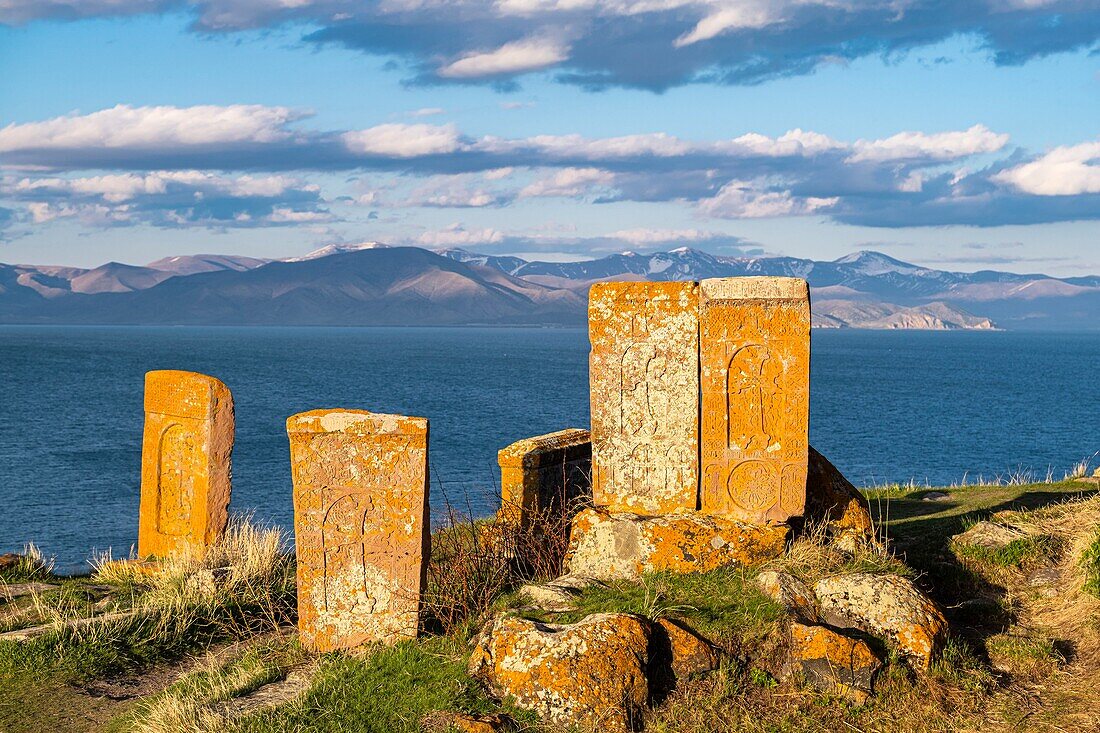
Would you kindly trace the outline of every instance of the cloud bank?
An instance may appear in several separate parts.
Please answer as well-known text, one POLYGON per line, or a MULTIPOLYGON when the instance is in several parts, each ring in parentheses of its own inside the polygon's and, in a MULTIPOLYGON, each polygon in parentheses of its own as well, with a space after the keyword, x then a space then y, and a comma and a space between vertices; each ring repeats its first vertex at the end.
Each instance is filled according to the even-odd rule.
POLYGON ((961 36, 971 37, 999 65, 1012 65, 1060 52, 1096 48, 1100 33, 1100 6, 1091 0, 452 0, 3 0, 0 4, 0 23, 16 25, 40 19, 70 19, 172 12, 190 12, 196 31, 226 33, 294 24, 310 29, 304 38, 316 45, 336 44, 362 52, 400 59, 418 83, 505 83, 532 71, 550 70, 559 81, 594 90, 610 87, 632 87, 659 91, 687 83, 754 84, 775 78, 809 73, 824 64, 842 63, 872 55, 896 55, 961 36))
POLYGON ((603 138, 574 135, 541 135, 513 138, 467 135, 454 124, 386 123, 355 130, 308 130, 295 124, 309 113, 280 107, 249 106, 139 107, 121 105, 105 110, 7 126, 0 130, 0 152, 6 172, 0 182, 0 203, 17 212, 7 218, 40 223, 69 217, 97 225, 151 223, 161 226, 268 226, 313 225, 339 217, 335 204, 373 208, 472 208, 522 206, 535 199, 568 199, 595 205, 622 202, 669 202, 686 207, 702 220, 805 216, 824 217, 838 222, 882 227, 1027 224, 1100 218, 1100 142, 1088 141, 1035 154, 1012 148, 1007 135, 976 124, 960 131, 904 131, 879 139, 840 140, 800 128, 772 137, 752 132, 721 140, 686 140, 663 132, 603 138), (308 175, 369 172, 386 183, 375 191, 322 190, 308 175))

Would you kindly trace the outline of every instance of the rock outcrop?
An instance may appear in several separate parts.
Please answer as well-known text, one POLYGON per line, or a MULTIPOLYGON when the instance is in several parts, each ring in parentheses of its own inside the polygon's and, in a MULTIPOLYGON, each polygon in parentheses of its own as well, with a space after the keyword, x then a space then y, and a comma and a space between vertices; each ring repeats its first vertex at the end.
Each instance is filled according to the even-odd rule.
POLYGON ((806 522, 825 524, 832 539, 842 543, 854 540, 873 539, 875 535, 868 502, 850 481, 829 461, 810 445, 809 453, 806 504, 804 518, 806 522))
POLYGON ((493 619, 478 638, 469 669, 471 675, 484 681, 492 693, 500 698, 511 697, 520 708, 536 711, 545 722, 564 728, 572 726, 616 733, 640 729, 643 711, 649 700, 648 674, 651 625, 646 619, 626 614, 595 614, 573 625, 544 624, 507 615, 493 619))
POLYGON ((570 573, 602 579, 633 579, 649 572, 668 571, 680 573, 704 572, 722 567, 751 565, 782 554, 789 530, 786 525, 750 525, 730 519, 699 514, 679 514, 649 517, 630 514, 611 513, 597 509, 585 509, 577 515, 573 523, 569 553, 566 560, 570 573))
POLYGON ((873 691, 874 676, 882 666, 882 661, 864 641, 848 637, 826 627, 792 622, 790 627, 791 647, 788 670, 802 673, 808 682, 821 691, 839 693, 858 703, 863 703, 873 691))
POLYGON ((858 629, 870 634, 884 638, 894 645, 900 653, 921 667, 927 668, 942 646, 947 629, 946 619, 935 603, 921 592, 910 580, 901 576, 866 573, 858 573, 824 578, 816 584, 814 590, 824 621, 833 627, 858 629))
POLYGON ((773 599, 796 617, 808 621, 817 621, 819 616, 813 591, 802 581, 789 573, 772 570, 765 570, 758 574, 755 581, 763 593, 773 599))

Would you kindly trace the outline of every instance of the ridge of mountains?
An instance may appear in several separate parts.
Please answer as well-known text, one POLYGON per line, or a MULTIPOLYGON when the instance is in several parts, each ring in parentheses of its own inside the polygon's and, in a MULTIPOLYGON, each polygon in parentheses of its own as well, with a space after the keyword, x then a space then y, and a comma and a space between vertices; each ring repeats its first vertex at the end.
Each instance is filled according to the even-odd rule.
POLYGON ((0 264, 0 323, 219 325, 579 325, 585 321, 587 289, 594 282, 610 280, 682 280, 755 275, 804 277, 811 284, 813 325, 820 328, 963 330, 1013 329, 1100 330, 1100 276, 1067 278, 988 271, 961 273, 920 267, 874 251, 861 251, 829 262, 787 257, 723 257, 688 248, 652 253, 625 252, 587 261, 547 262, 476 253, 457 248, 432 250, 367 243, 330 245, 302 257, 277 260, 225 255, 191 255, 165 258, 141 267, 113 262, 94 268, 0 264))

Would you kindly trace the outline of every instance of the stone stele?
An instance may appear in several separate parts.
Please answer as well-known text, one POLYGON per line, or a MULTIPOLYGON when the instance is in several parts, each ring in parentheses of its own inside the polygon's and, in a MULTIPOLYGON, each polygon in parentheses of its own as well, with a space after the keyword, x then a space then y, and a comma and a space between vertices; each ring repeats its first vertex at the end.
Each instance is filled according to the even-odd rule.
POLYGON ((287 422, 291 454, 297 563, 297 588, 300 638, 305 647, 323 652, 354 647, 369 641, 393 642, 417 636, 430 544, 428 513, 428 419, 352 410, 315 410, 290 417, 287 422))
POLYGON ((810 307, 807 281, 795 278, 753 277, 702 280, 700 288, 701 473, 700 503, 703 513, 729 516, 748 522, 783 521, 804 511, 807 473, 810 336, 810 307))
POLYGON ((589 295, 590 377, 593 454, 593 503, 613 511, 650 515, 695 511, 698 497, 699 361, 698 285, 691 282, 620 282, 593 284, 589 295))
POLYGON ((231 491, 231 457, 234 441, 234 406, 230 390, 216 378, 192 372, 165 370, 146 373, 145 384, 145 418, 143 438, 138 552, 141 557, 162 557, 185 549, 199 554, 220 539, 226 528, 231 491))
POLYGON ((501 471, 502 504, 501 518, 517 522, 525 527, 540 520, 573 513, 576 506, 591 497, 591 441, 589 430, 572 428, 518 441, 498 451, 498 461, 501 471))

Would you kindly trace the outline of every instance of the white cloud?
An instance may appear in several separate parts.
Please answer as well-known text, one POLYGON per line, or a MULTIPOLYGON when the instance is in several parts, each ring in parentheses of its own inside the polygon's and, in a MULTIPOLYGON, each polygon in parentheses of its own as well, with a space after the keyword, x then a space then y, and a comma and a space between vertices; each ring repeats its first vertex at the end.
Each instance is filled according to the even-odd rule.
POLYGON ((1074 195, 1100 193, 1100 141, 1068 146, 1060 146, 1033 161, 998 173, 992 178, 997 182, 1010 185, 1026 193, 1043 196, 1074 195))
POLYGON ((444 125, 390 123, 376 126, 362 130, 343 133, 342 138, 347 149, 355 153, 387 157, 406 158, 450 153, 458 150, 461 145, 460 137, 456 126, 452 124, 444 125))
POLYGON ((73 114, 39 122, 10 124, 0 130, 0 152, 28 149, 64 149, 93 147, 147 149, 169 146, 181 147, 233 143, 270 143, 283 140, 291 136, 284 126, 306 115, 284 107, 269 107, 260 105, 198 106, 180 108, 168 106, 144 107, 118 106, 85 115, 73 114))
POLYGON ((714 38, 731 30, 744 29, 760 29, 780 21, 782 16, 778 11, 780 3, 759 2, 751 0, 747 2, 733 2, 701 19, 691 31, 677 39, 674 44, 678 48, 714 38))
POLYGON ((646 245, 676 242, 702 242, 732 236, 721 232, 696 229, 654 229, 639 228, 612 232, 607 236, 637 245, 646 245))
POLYGON ((577 197, 585 195, 595 186, 610 186, 614 181, 614 175, 608 171, 595 168, 566 168, 554 172, 529 184, 522 189, 519 194, 520 198, 541 197, 577 197))
POLYGON ((720 189, 714 197, 699 201, 698 208, 701 213, 720 218, 754 218, 799 216, 812 214, 837 204, 840 198, 796 197, 788 191, 762 191, 751 182, 741 181, 731 181, 720 189))
POLYGON ((287 207, 275 207, 268 218, 271 223, 286 223, 297 224, 323 222, 332 220, 332 215, 326 212, 310 211, 300 211, 291 209, 287 207))
POLYGON ((859 140, 854 145, 854 153, 848 158, 849 162, 879 162, 920 158, 929 158, 935 160, 952 160, 978 154, 995 152, 1003 148, 1009 139, 1009 135, 994 133, 983 125, 977 124, 964 131, 954 131, 939 133, 903 132, 884 139, 872 140, 859 140))
POLYGON ((474 229, 468 230, 461 225, 456 223, 444 229, 425 232, 418 237, 416 241, 420 244, 427 246, 460 246, 474 244, 489 244, 502 242, 506 235, 502 231, 491 228, 474 229))
POLYGON ((555 40, 544 38, 529 38, 505 44, 493 51, 469 53, 439 69, 438 75, 445 78, 474 78, 505 74, 512 74, 541 69, 559 63, 568 57, 569 50, 567 46, 555 40))
POLYGON ((420 118, 440 115, 446 113, 445 109, 438 107, 428 107, 426 108, 421 108, 408 113, 411 117, 420 118))
POLYGON ((32 195, 36 192, 103 198, 106 202, 117 203, 129 200, 141 195, 152 196, 166 194, 173 183, 198 190, 213 191, 240 197, 277 197, 292 189, 314 192, 319 190, 317 186, 304 184, 296 179, 280 175, 225 177, 201 171, 155 171, 145 174, 118 174, 73 178, 25 178, 3 188, 16 195, 32 195))

